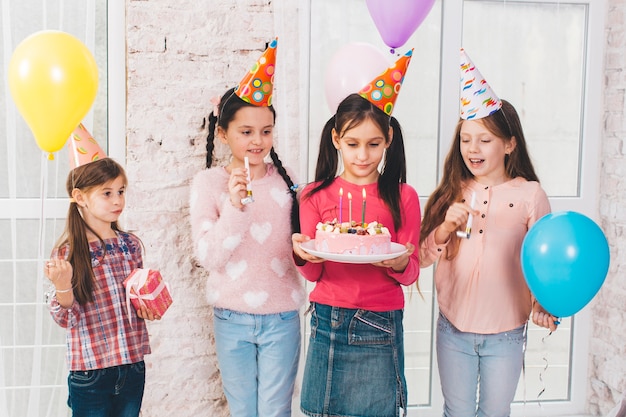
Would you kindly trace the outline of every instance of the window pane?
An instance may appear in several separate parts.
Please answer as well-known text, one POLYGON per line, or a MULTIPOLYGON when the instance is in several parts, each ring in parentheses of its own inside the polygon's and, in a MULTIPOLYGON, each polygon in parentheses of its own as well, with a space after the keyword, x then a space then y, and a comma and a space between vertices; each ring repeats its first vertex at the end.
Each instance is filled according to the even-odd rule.
MULTIPOLYGON (((48 258, 53 244, 63 231, 65 220, 56 218, 66 216, 62 205, 49 200, 41 201, 41 190, 44 184, 49 198, 67 198, 65 183, 69 169, 67 148, 61 149, 51 161, 45 159, 30 130, 14 103, 5 83, 0 83, 0 93, 5 100, 0 101, 0 236, 0 284, 4 290, 0 294, 0 365, 4 373, 0 381, 0 415, 68 416, 71 412, 67 406, 67 371, 65 363, 65 331, 52 320, 42 298, 48 287, 47 280, 42 275, 42 261, 48 258), (43 224, 45 233, 41 239, 39 229, 43 224)), ((92 0, 69 2, 61 0, 6 0, 0 8, 0 21, 10 24, 0 26, 0 78, 6 79, 6 72, 13 50, 27 37, 43 29, 60 30, 76 37, 91 51, 98 67, 98 88, 95 101, 83 121, 102 147, 107 150, 107 103, 108 87, 107 64, 107 2, 92 0)))
MULTIPOLYGON (((99 69, 97 96, 90 112, 83 120, 103 148, 106 149, 107 137, 107 75, 106 71, 107 39, 107 7, 106 2, 92 0, 68 3, 61 0, 38 1, 32 0, 10 0, 6 9, 0 7, 0 19, 10 19, 10 25, 0 27, 0 56, 10 58, 15 47, 27 37, 45 28, 64 31, 81 40, 93 54, 99 69), (8 16, 2 16, 3 10, 7 12, 8 16), (10 50, 4 50, 8 46, 10 50)), ((41 170, 41 150, 37 145, 29 127, 16 109, 15 118, 8 110, 15 107, 5 83, 0 83, 0 93, 9 100, 0 100, 0 168, 0 199, 15 196, 19 198, 40 198, 41 170), (15 162, 15 172, 8 170, 15 162)), ((50 196, 66 196, 65 187, 65 180, 69 170, 67 162, 67 151, 64 147, 55 156, 55 161, 50 161, 47 167, 52 186, 48 188, 50 196)), ((5 79, 9 60, 0 65, 0 78, 5 79)))
POLYGON ((419 290, 414 286, 405 289, 404 334, 405 358, 405 377, 407 382, 408 396, 408 406, 414 406, 427 405, 431 403, 431 372, 436 371, 432 367, 433 362, 432 339, 434 334, 433 321, 433 304, 434 296, 433 267, 422 269, 418 280, 419 290))
POLYGON ((587 5, 579 4, 502 1, 485 1, 465 0, 463 12, 463 46, 490 85, 499 97, 510 101, 519 112, 531 155, 543 186, 551 197, 579 195, 580 151, 581 146, 584 91, 587 18, 587 5))

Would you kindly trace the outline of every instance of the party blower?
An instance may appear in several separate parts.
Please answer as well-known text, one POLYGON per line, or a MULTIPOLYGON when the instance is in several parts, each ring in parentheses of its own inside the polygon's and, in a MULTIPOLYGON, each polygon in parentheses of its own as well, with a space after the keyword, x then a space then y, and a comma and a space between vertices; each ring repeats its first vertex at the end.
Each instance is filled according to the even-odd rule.
MULTIPOLYGON (((469 239, 471 234, 471 230, 473 221, 473 216, 471 212, 468 217, 468 218, 465 231, 458 231, 456 232, 458 237, 463 238, 469 239)), ((474 191, 472 194, 470 206, 473 210, 475 206, 476 194, 474 191)))

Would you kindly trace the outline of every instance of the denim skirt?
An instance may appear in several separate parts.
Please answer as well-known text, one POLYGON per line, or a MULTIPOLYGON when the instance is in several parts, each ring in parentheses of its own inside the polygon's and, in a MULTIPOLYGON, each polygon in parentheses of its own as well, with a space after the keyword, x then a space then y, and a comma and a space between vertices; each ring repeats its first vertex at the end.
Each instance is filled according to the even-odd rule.
POLYGON ((371 417, 398 417, 400 408, 406 413, 407 390, 404 373, 403 320, 403 310, 376 312, 358 309, 348 309, 313 303, 310 308, 311 316, 311 330, 302 385, 301 408, 306 415, 317 417, 348 416, 371 417))

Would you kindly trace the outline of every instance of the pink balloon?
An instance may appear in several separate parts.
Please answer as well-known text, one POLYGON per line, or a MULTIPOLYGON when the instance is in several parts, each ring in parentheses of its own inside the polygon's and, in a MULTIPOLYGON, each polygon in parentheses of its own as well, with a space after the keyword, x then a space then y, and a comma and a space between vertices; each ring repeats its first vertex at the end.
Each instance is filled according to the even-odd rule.
POLYGON ((392 48, 402 47, 423 21, 434 5, 434 0, 366 0, 367 7, 372 18, 384 42, 392 48))
POLYGON ((326 70, 325 77, 325 93, 330 112, 335 113, 339 104, 344 98, 353 93, 357 93, 377 76, 384 72, 391 64, 388 60, 387 55, 371 44, 359 42, 346 44, 338 50, 333 56, 326 70))

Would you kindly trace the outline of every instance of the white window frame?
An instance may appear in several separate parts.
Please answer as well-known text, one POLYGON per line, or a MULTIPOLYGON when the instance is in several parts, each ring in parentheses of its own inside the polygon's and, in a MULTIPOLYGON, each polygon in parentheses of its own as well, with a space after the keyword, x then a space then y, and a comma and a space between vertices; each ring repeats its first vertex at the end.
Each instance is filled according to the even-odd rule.
MULTIPOLYGON (((108 56, 105 70, 108 76, 107 107, 108 139, 107 143, 108 155, 125 166, 126 152, 126 47, 125 39, 126 33, 125 17, 126 13, 124 2, 114 1, 107 1, 107 52, 108 56)), ((40 219, 42 203, 41 198, 18 198, 16 199, 0 199, 0 218, 33 219, 40 219)), ((68 197, 49 198, 45 197, 46 213, 49 219, 63 219, 67 213, 68 197)), ((28 410, 29 416, 34 411, 28 410)), ((61 379, 65 379, 65 374, 61 379)))
POLYGON ((108 15, 108 57, 107 61, 108 81, 108 156, 112 158, 125 167, 126 163, 126 87, 127 83, 126 76, 126 6, 124 1, 107 1, 108 15))

